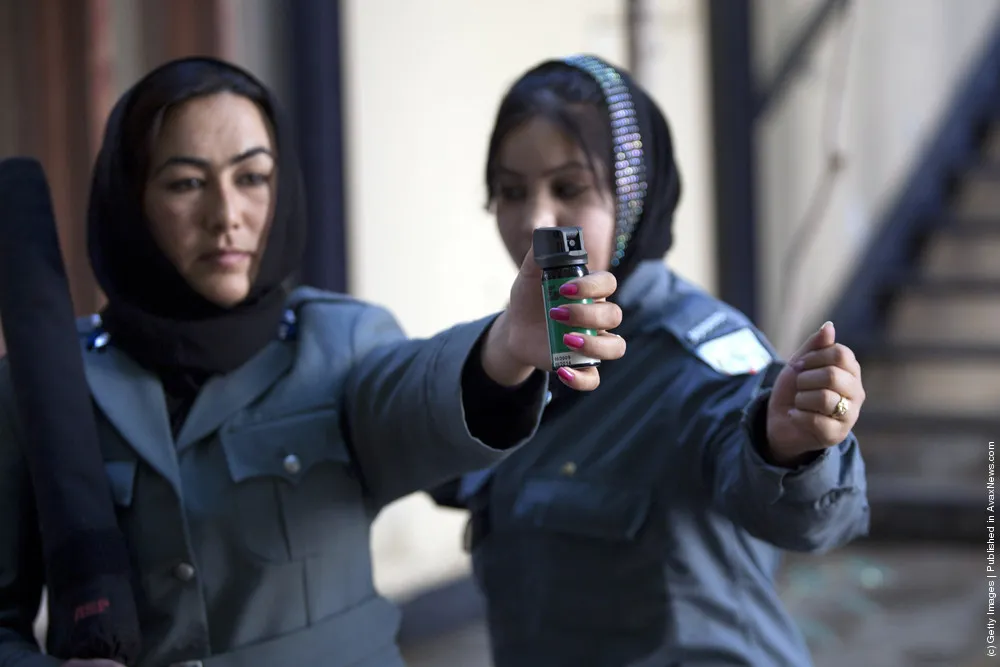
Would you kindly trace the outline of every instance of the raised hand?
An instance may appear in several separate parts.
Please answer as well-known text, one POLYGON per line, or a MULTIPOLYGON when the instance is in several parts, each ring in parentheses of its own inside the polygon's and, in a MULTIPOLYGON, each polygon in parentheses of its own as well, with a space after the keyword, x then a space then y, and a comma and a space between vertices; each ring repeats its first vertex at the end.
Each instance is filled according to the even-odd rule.
POLYGON ((846 346, 836 343, 836 333, 833 323, 827 322, 816 333, 812 334, 792 357, 775 382, 769 402, 767 417, 767 433, 770 457, 777 463, 791 463, 808 453, 837 445, 845 439, 857 421, 866 396, 861 379, 861 368, 852 351, 846 346))

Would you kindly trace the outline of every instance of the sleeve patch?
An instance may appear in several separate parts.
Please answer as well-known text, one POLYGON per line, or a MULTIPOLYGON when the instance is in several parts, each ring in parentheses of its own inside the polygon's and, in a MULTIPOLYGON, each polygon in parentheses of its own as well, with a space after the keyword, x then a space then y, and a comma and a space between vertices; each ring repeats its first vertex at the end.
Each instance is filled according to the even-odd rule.
POLYGON ((708 341, 695 348, 695 354, 711 367, 720 373, 727 375, 755 374, 767 367, 773 359, 771 355, 750 328, 744 328, 708 341))

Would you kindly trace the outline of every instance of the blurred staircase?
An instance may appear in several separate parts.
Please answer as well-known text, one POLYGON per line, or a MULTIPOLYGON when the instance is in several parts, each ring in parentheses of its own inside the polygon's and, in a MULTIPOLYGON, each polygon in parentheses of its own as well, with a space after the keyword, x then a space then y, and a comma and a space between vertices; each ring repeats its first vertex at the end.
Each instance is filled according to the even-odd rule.
MULTIPOLYGON (((939 213, 913 222, 911 236, 898 235, 897 242, 905 244, 905 262, 897 262, 882 279, 876 298, 881 326, 859 346, 868 400, 857 429, 868 466, 873 540, 966 541, 984 545, 986 537, 988 443, 993 440, 996 454, 996 479, 1000 485, 1000 102, 996 100, 972 128, 974 150, 950 171, 939 213)), ((995 87, 982 90, 983 95, 998 95, 995 87)))

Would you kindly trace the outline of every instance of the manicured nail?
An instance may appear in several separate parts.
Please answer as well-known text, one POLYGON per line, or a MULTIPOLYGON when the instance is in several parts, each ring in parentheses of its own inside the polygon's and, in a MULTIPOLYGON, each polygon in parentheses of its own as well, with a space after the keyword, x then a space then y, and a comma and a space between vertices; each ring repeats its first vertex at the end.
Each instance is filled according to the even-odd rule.
POLYGON ((564 334, 563 341, 568 347, 576 349, 582 348, 585 342, 584 338, 578 335, 572 334, 564 334))
POLYGON ((557 370, 557 375, 565 382, 571 382, 575 378, 575 374, 568 368, 562 367, 557 370))
POLYGON ((570 314, 569 310, 563 307, 558 307, 550 309, 550 317, 555 320, 560 321, 568 321, 570 318, 570 314))
POLYGON ((560 286, 559 291, 561 295, 568 296, 572 296, 577 294, 579 290, 578 286, 574 283, 567 283, 560 286))
POLYGON ((821 331, 828 327, 833 325, 832 321, 827 321, 820 327, 820 331, 821 331))

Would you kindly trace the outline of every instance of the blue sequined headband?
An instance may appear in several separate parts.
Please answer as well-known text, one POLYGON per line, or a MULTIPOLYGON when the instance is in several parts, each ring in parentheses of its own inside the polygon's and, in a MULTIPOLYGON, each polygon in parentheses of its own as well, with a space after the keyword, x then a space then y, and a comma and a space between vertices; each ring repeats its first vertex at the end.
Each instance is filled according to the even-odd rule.
POLYGON ((647 186, 642 138, 640 134, 637 115, 630 91, 620 73, 614 68, 593 56, 577 55, 565 59, 564 62, 581 70, 593 77, 602 89, 610 118, 615 164, 616 210, 616 246, 611 263, 614 268, 619 265, 625 253, 642 213, 647 186))

